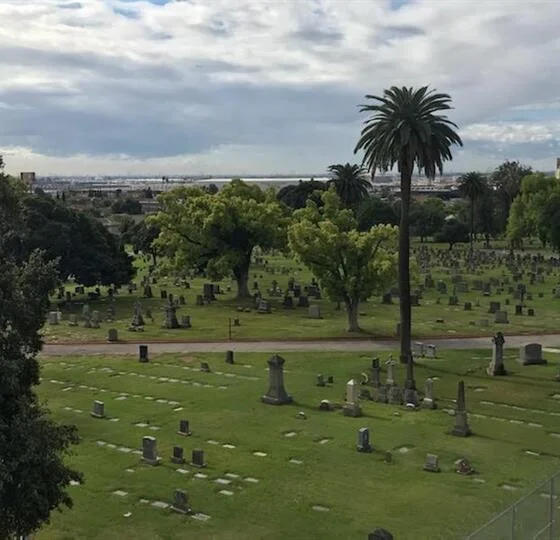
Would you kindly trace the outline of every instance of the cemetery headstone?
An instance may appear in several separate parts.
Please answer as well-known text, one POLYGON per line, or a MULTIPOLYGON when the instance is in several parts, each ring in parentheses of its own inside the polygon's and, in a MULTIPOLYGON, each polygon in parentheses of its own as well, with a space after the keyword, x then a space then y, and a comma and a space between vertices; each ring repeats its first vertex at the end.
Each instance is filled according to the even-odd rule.
POLYGON ((378 528, 368 534, 368 540, 394 540, 394 536, 388 531, 382 528, 378 528))
POLYGON ((487 374, 491 376, 503 376, 508 375, 504 365, 503 352, 503 348, 505 341, 505 339, 502 332, 498 332, 492 339, 493 346, 492 355, 492 359, 487 369, 487 374))
POLYGON ((171 457, 171 461, 175 464, 184 464, 185 462, 184 455, 184 451, 182 447, 178 446, 173 446, 173 452, 171 457))
POLYGON ((139 345, 139 362, 144 363, 145 363, 149 362, 148 351, 148 345, 139 345))
POLYGON ((179 423, 179 429, 177 433, 180 435, 185 436, 189 436, 193 434, 190 430, 189 421, 184 419, 181 419, 179 423))
POLYGON ((509 323, 507 311, 497 311, 495 314, 495 323, 500 324, 507 324, 509 323))
POLYGON ((440 472, 439 461, 439 459, 437 455, 433 454, 427 454, 424 466, 424 470, 430 472, 440 472))
POLYGON ((325 387, 326 385, 325 379, 323 374, 318 374, 316 378, 316 386, 321 387, 325 387))
POLYGON ((358 435, 357 448, 358 452, 367 453, 372 452, 372 447, 370 443, 370 438, 369 429, 364 427, 358 430, 358 435))
POLYGON ((93 403, 93 408, 91 412, 91 416, 95 418, 103 418, 105 417, 104 406, 104 402, 96 400, 93 403))
POLYGON ((436 405, 433 394, 433 378, 427 378, 425 382, 425 395, 422 402, 422 407, 429 409, 435 409, 436 405))
POLYGON ((455 436, 464 437, 471 435, 471 431, 468 422, 466 407, 465 390, 464 381, 460 380, 458 383, 457 399, 455 413, 455 424, 451 434, 455 436))
POLYGON ((192 452, 191 465, 199 468, 203 468, 207 466, 204 459, 204 451, 201 449, 193 449, 192 452))
POLYGON ((157 453, 157 443, 156 438, 149 436, 144 436, 142 440, 142 460, 147 463, 151 465, 157 465, 160 463, 160 459, 157 453))
POLYGON ((189 502, 188 491, 180 489, 176 489, 174 492, 173 504, 171 505, 171 509, 176 512, 183 514, 188 514, 191 512, 191 508, 189 506, 189 502))
POLYGON ((362 412, 361 408, 359 404, 359 387, 358 383, 354 379, 350 379, 346 385, 346 399, 345 403, 343 407, 343 412, 344 416, 357 417, 362 416, 362 412))
POLYGON ((112 328, 108 330, 108 342, 112 342, 113 343, 118 341, 118 333, 117 329, 112 328))
POLYGON ((289 404, 294 400, 286 391, 284 385, 283 372, 283 368, 285 361, 284 359, 275 353, 268 361, 269 371, 269 387, 265 395, 262 396, 261 401, 266 404, 277 405, 289 404))
POLYGON ((210 373, 211 371, 209 364, 206 362, 201 362, 200 365, 200 371, 206 373, 210 373))
POLYGON ((532 365, 547 364, 546 360, 542 357, 542 348, 541 344, 537 343, 530 343, 521 347, 520 350, 519 363, 522 365, 532 365))
POLYGON ((316 319, 321 319, 320 305, 310 305, 309 307, 308 314, 309 318, 316 319))
POLYGON ((370 383, 374 388, 378 388, 381 384, 381 374, 380 361, 378 357, 372 359, 372 363, 370 383))
POLYGON ((226 352, 226 357, 225 362, 228 364, 233 365, 234 363, 234 352, 233 350, 229 350, 227 351, 226 352))

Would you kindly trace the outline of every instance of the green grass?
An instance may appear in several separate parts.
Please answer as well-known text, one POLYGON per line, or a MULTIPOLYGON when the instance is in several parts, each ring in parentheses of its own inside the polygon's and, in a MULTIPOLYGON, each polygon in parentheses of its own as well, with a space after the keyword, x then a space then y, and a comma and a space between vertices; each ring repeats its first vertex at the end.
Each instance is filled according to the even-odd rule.
MULTIPOLYGON (((277 268, 276 274, 267 273, 263 268, 251 268, 250 287, 258 280, 262 293, 272 302, 273 314, 239 313, 237 307, 253 307, 250 301, 240 302, 235 299, 235 284, 227 280, 219 283, 224 292, 230 287, 231 291, 219 296, 217 302, 203 306, 195 306, 196 295, 202 293, 203 279, 193 279, 189 290, 174 286, 172 278, 161 278, 153 287, 154 299, 141 299, 142 290, 130 296, 125 287, 115 300, 116 320, 110 323, 103 322, 100 329, 86 329, 82 327, 68 327, 67 319, 57 326, 45 325, 44 334, 48 342, 75 341, 104 341, 107 336, 107 328, 118 328, 120 339, 132 341, 145 340, 227 340, 229 336, 229 320, 239 316, 241 327, 232 327, 232 339, 285 339, 371 337, 395 337, 396 325, 399 319, 398 297, 393 305, 382 305, 378 296, 362 304, 360 322, 364 332, 360 334, 346 333, 347 320, 344 308, 338 312, 334 303, 325 298, 318 301, 310 299, 310 303, 320 305, 323 319, 317 320, 309 319, 306 307, 286 310, 281 307, 282 298, 272 298, 264 292, 271 287, 274 279, 285 291, 290 275, 280 274, 278 270, 283 267, 289 268, 292 275, 303 285, 311 282, 311 273, 293 261, 279 256, 268 256, 269 266, 277 268), (184 295, 188 304, 178 309, 178 316, 190 314, 193 327, 187 330, 167 330, 162 328, 164 320, 163 306, 166 302, 159 297, 162 287, 176 296, 184 295), (154 321, 147 320, 144 333, 140 334, 127 331, 132 319, 134 302, 140 299, 144 308, 152 311, 154 321)), ((534 298, 525 305, 535 309, 536 317, 520 316, 514 316, 516 300, 507 293, 486 298, 479 292, 458 293, 459 306, 448 306, 448 298, 452 293, 451 277, 445 268, 435 267, 431 270, 435 281, 442 279, 448 283, 448 295, 440 295, 433 289, 426 289, 420 307, 413 308, 413 334, 416 338, 442 336, 478 336, 492 335, 498 330, 508 333, 536 333, 557 331, 560 324, 560 300, 553 297, 551 292, 558 282, 557 272, 545 277, 547 281, 528 287, 534 298), (500 301, 509 314, 510 323, 506 325, 495 324, 493 315, 487 313, 490 300, 500 301), (474 308, 469 312, 463 311, 463 304, 469 300, 474 308), (478 326, 478 320, 489 319, 489 327, 478 326), (505 305, 506 297, 511 299, 510 306, 505 305), (477 298, 480 302, 480 307, 475 306, 477 298), (441 305, 435 302, 439 295, 441 305)), ((477 278, 487 280, 491 277, 509 276, 512 285, 511 274, 503 268, 487 269, 477 278)), ((104 290, 102 299, 89 302, 91 308, 100 310, 103 317, 110 302, 104 290)), ((147 267, 138 259, 139 275, 143 275, 147 267)), ((85 302, 87 298, 77 296, 75 300, 85 302)), ((81 308, 76 308, 76 313, 81 315, 81 308)), ((464 275, 470 281, 475 277, 464 275)))
MULTIPOLYGON (((69 461, 85 475, 85 485, 70 487, 76 507, 53 515, 52 523, 39 533, 38 539, 104 538, 176 539, 284 539, 365 538, 374 527, 386 527, 400 540, 449 540, 470 532, 560 468, 560 441, 548 432, 559 432, 560 400, 552 396, 560 393, 560 384, 554 381, 558 359, 548 353, 549 366, 518 366, 514 351, 507 351, 506 366, 513 374, 503 378, 489 378, 484 372, 490 351, 444 351, 443 358, 422 361, 416 368, 416 380, 421 389, 427 376, 439 377, 434 383, 439 410, 405 411, 403 407, 363 402, 363 418, 346 418, 339 412, 319 412, 320 399, 342 402, 346 381, 366 370, 370 363, 369 355, 328 353, 286 353, 285 387, 294 396, 295 404, 279 407, 262 404, 259 398, 267 390, 266 354, 236 354, 236 365, 228 366, 222 354, 162 355, 142 365, 133 357, 69 357, 44 360, 39 391, 58 421, 77 424, 83 440, 69 461), (441 409, 452 407, 458 379, 464 378, 473 437, 463 439, 448 435, 454 419, 441 409), (170 501, 175 488, 188 489, 194 510, 212 516, 206 523, 139 503, 139 499, 170 501), (182 445, 188 458, 193 447, 205 449, 208 479, 194 479, 195 468, 185 464, 188 474, 179 474, 169 459, 173 445, 182 445), (143 435, 156 435, 162 464, 156 468, 141 464, 139 456, 96 445, 98 440, 138 449, 143 435), (375 453, 359 454, 355 447, 358 428, 369 426, 375 453), (119 418, 118 423, 88 416, 93 399, 104 400, 107 415, 119 418), (454 473, 454 460, 467 457, 479 473, 473 478, 454 473), (438 475, 422 471, 426 453, 437 453, 443 471, 438 475), (334 386, 320 389, 314 385, 317 372, 334 376, 334 386), (175 434, 181 417, 191 422, 192 437, 184 438, 175 434), (229 472, 241 475, 228 486, 217 485, 214 480, 229 472), (175 412, 175 405, 146 400, 145 396, 177 401, 185 409, 175 412), (133 426, 138 421, 161 427, 158 432, 133 426), (209 361, 213 373, 200 373, 199 360, 209 361), (233 450, 207 443, 210 439, 237 446, 233 450), (161 377, 188 380, 189 384, 157 380, 161 377), (393 452, 393 464, 384 463, 384 452, 393 452), (523 409, 486 404, 482 401, 516 405, 523 409), (224 487, 235 493, 230 498, 217 493, 224 487), (131 394, 125 401, 114 400, 121 391, 131 394), (242 479, 250 475, 260 481, 250 485, 242 479), (501 484, 517 485, 517 491, 506 491, 501 484), (314 504, 330 508, 329 512, 314 511, 314 504), (111 494, 117 489, 129 493, 124 498, 111 494), (297 411, 304 411, 308 419, 296 419, 297 411), (292 456, 303 461, 300 466, 289 462, 292 456), (267 457, 256 457, 253 451, 267 452, 267 457), (283 435, 291 430, 298 434, 291 439, 283 435), (259 379, 227 377, 226 373, 259 379), (527 455, 526 450, 537 451, 539 456, 527 455), (525 424, 510 423, 509 419, 520 420, 525 424), (326 445, 316 442, 328 437, 326 445), (397 451, 406 445, 408 453, 397 451)), ((403 383, 404 370, 397 366, 397 382, 403 383)))

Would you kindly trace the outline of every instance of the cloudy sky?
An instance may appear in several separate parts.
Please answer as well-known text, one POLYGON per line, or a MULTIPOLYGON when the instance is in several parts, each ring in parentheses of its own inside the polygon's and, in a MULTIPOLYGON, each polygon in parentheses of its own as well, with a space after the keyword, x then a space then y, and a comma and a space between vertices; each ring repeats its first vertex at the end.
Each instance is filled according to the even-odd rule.
POLYGON ((323 172, 330 163, 356 160, 352 153, 363 120, 357 108, 366 93, 377 94, 390 85, 430 85, 451 95, 456 108, 448 116, 459 124, 464 145, 446 171, 489 170, 505 159, 518 159, 543 170, 552 170, 560 150, 560 31, 560 0, 0 0, 0 147, 9 171, 34 170, 39 174, 250 174, 323 172))

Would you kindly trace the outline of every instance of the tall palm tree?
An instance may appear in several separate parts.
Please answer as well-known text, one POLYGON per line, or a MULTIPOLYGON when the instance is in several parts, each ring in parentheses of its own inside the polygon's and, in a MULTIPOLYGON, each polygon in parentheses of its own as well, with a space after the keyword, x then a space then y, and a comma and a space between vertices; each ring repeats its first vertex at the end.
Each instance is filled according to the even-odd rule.
POLYGON ((346 207, 350 207, 363 200, 368 197, 368 190, 371 186, 370 180, 366 177, 366 172, 360 165, 347 163, 345 164, 334 164, 328 167, 328 171, 334 175, 330 181, 334 186, 337 193, 341 200, 342 204, 346 207))
POLYGON ((464 174, 459 178, 459 190, 462 196, 469 199, 470 205, 470 254, 472 258, 474 247, 474 234, 475 206, 476 202, 486 193, 487 183, 485 176, 477 172, 472 171, 464 174))
MULTIPOLYGON (((411 183, 413 171, 415 166, 429 178, 433 178, 437 171, 442 172, 443 162, 452 159, 450 147, 454 144, 462 146, 461 139, 454 129, 456 125, 439 112, 451 109, 451 99, 449 95, 429 90, 427 86, 418 89, 394 86, 383 91, 383 96, 368 95, 364 96, 372 102, 360 106, 360 112, 372 114, 364 123, 361 134, 353 153, 363 149, 364 153, 362 164, 370 170, 375 168, 382 171, 391 170, 396 164, 400 174, 401 204, 399 239, 399 270, 398 274, 400 297, 400 361, 409 365, 412 374, 410 279, 409 259, 410 255, 409 218, 411 183)), ((406 381, 413 385, 414 381, 406 381)))

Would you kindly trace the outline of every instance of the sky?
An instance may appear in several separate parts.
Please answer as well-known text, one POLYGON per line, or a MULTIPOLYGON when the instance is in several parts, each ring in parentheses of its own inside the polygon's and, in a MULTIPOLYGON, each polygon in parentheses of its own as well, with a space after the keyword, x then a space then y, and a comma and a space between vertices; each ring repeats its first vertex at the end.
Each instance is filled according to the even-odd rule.
POLYGON ((358 111, 365 94, 380 94, 391 85, 428 86, 451 95, 454 107, 447 116, 458 125, 465 147, 453 149, 454 160, 446 165, 446 172, 489 171, 505 160, 519 160, 540 170, 551 171, 560 152, 560 70, 558 66, 560 2, 556 0, 0 0, 0 151, 9 172, 34 171, 39 175, 138 174, 283 174, 320 173, 333 163, 362 160, 353 152, 365 116, 358 111))

